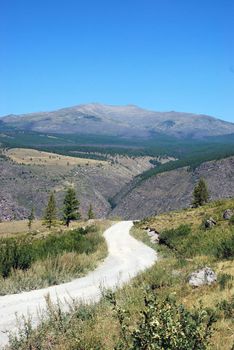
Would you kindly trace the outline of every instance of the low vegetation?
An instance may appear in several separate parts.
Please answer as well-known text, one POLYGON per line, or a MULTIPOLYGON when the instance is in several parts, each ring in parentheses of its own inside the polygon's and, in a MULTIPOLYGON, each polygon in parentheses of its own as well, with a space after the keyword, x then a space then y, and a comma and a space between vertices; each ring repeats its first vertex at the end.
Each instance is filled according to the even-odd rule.
POLYGON ((49 300, 46 315, 42 316, 40 325, 37 329, 33 329, 30 320, 25 321, 18 337, 11 335, 9 350, 44 349, 68 350, 73 349, 87 350, 140 349, 150 350, 155 349, 175 349, 195 350, 199 349, 226 350, 233 349, 234 339, 233 326, 233 313, 234 273, 233 254, 229 255, 227 259, 217 254, 217 247, 234 236, 233 225, 222 217, 223 211, 228 208, 234 209, 234 200, 227 200, 208 204, 202 207, 164 214, 156 217, 150 218, 135 224, 132 232, 134 236, 150 245, 159 252, 160 260, 152 267, 134 279, 131 283, 114 293, 105 290, 101 303, 88 306, 72 303, 68 312, 62 311, 60 305, 52 305, 49 300), (206 285, 198 288, 192 288, 188 283, 188 276, 195 270, 204 266, 210 266, 216 273, 218 277, 217 282, 210 286, 206 285), (163 241, 159 245, 151 243, 145 230, 147 226, 160 232, 163 241), (207 216, 212 216, 217 222, 216 226, 209 229, 204 228, 203 223, 207 216), (199 237, 193 245, 196 235, 199 237))
POLYGON ((57 229, 54 233, 44 234, 32 232, 11 237, 0 238, 0 295, 20 292, 21 291, 34 289, 65 282, 82 275, 96 267, 97 263, 105 257, 107 253, 107 247, 102 234, 105 224, 98 224, 94 226, 87 226, 87 228, 78 228, 69 230, 57 229))
POLYGON ((29 165, 41 165, 52 166, 69 167, 73 167, 79 165, 94 165, 101 164, 103 165, 107 163, 101 160, 89 159, 75 157, 58 154, 48 152, 40 151, 34 149, 20 148, 13 148, 5 151, 3 155, 8 157, 17 163, 29 165))

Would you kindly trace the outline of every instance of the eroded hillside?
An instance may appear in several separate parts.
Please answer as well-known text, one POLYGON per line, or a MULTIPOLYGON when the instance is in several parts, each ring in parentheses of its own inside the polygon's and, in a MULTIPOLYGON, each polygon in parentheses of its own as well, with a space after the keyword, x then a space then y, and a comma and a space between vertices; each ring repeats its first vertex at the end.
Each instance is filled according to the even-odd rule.
POLYGON ((119 194, 115 199, 115 207, 110 215, 119 216, 128 219, 138 219, 168 211, 188 207, 192 201, 192 193, 195 184, 200 177, 206 178, 210 193, 210 199, 214 200, 217 199, 234 197, 234 156, 217 161, 206 162, 202 164, 194 170, 186 167, 166 172, 153 176, 146 180, 137 184, 129 184, 124 190, 124 195, 119 194))
MULTIPOLYGON (((12 149, 4 152, 4 155, 0 159, 0 220, 21 219, 27 217, 31 207, 34 206, 36 211, 37 216, 41 216, 48 199, 48 193, 53 190, 55 191, 58 204, 61 207, 65 189, 69 186, 74 186, 77 192, 80 202, 82 215, 86 216, 89 205, 92 203, 96 217, 106 217, 111 210, 111 206, 108 200, 120 191, 122 187, 143 171, 149 169, 154 166, 150 163, 151 157, 111 157, 106 161, 101 161, 72 157, 67 157, 34 150, 22 149, 12 149)), ((167 159, 163 158, 160 160, 163 162, 167 159)))
POLYGON ((62 207, 64 192, 68 186, 72 186, 76 189, 80 204, 82 216, 86 217, 89 205, 92 204, 97 218, 112 217, 119 217, 127 219, 137 219, 171 210, 190 207, 194 185, 200 177, 204 177, 208 184, 211 199, 227 198, 234 196, 234 156, 217 161, 205 162, 193 170, 187 167, 161 173, 144 180, 139 181, 139 175, 161 163, 167 162, 174 159, 169 157, 155 157, 143 156, 133 157, 121 155, 106 155, 106 161, 64 156, 35 150, 21 149, 12 149, 7 151, 0 157, 0 220, 22 219, 27 217, 31 208, 35 207, 37 217, 41 217, 48 199, 49 191, 55 191, 58 207, 62 207))

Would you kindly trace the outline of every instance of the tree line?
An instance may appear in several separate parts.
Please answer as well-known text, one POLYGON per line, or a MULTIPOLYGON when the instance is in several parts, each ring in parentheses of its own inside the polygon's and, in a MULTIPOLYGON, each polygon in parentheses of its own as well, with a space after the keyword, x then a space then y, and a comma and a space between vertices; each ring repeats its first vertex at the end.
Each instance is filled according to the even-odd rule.
MULTIPOLYGON (((74 188, 71 187, 67 189, 64 199, 62 209, 63 221, 68 228, 72 220, 79 220, 81 217, 79 210, 80 203, 76 196, 76 192, 74 188)), ((43 218, 43 223, 46 227, 50 229, 51 227, 56 225, 58 218, 57 214, 58 212, 54 192, 51 192, 48 199, 48 202, 45 208, 43 218)), ((35 219, 34 208, 32 208, 30 213, 28 217, 28 226, 30 230, 35 219)), ((94 219, 95 216, 92 205, 91 203, 88 210, 88 219, 94 219)))

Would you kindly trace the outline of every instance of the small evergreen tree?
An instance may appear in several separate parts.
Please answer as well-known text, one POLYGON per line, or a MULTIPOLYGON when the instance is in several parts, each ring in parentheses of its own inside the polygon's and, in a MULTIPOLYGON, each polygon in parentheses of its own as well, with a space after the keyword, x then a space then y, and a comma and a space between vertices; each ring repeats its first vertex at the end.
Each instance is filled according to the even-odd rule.
POLYGON ((56 204, 55 197, 53 192, 50 193, 52 194, 50 194, 47 206, 45 209, 44 218, 43 217, 44 221, 43 224, 47 226, 49 229, 53 226, 55 226, 57 218, 56 212, 57 212, 56 208, 56 204))
POLYGON ((208 188, 205 180, 203 179, 205 178, 200 178, 199 182, 198 183, 195 187, 193 193, 193 206, 196 207, 201 206, 208 202, 209 196, 208 188))
POLYGON ((33 208, 32 206, 31 211, 28 217, 28 223, 29 231, 31 229, 33 221, 35 220, 34 210, 34 206, 33 208))
POLYGON ((74 220, 78 220, 80 217, 79 208, 79 204, 80 204, 77 198, 76 197, 76 193, 74 189, 72 188, 68 188, 67 192, 64 199, 63 216, 64 221, 67 227, 68 227, 71 221, 74 220))
POLYGON ((95 215, 93 209, 92 204, 90 204, 88 212, 88 219, 94 219, 95 217, 95 215))

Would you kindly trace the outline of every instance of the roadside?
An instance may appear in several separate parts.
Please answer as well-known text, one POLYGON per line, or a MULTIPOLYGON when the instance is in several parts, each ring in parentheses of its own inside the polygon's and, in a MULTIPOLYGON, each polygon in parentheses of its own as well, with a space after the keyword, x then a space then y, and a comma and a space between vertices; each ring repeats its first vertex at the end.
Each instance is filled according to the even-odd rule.
MULTIPOLYGON (((154 251, 135 239, 129 235, 129 231, 132 226, 132 222, 119 222, 105 231, 104 236, 107 242, 108 248, 108 256, 103 263, 99 265, 97 269, 86 276, 75 280, 71 282, 51 287, 24 293, 0 297, 0 313, 2 317, 0 321, 0 328, 1 332, 12 331, 17 331, 19 324, 17 324, 15 317, 16 312, 21 325, 24 323, 23 315, 27 318, 28 312, 31 316, 33 326, 35 326, 41 321, 37 311, 40 307, 41 312, 46 310, 47 303, 45 297, 49 292, 50 298, 50 302, 56 303, 59 298, 62 309, 68 308, 67 300, 75 300, 94 303, 101 298, 103 289, 115 288, 121 286, 141 271, 151 266, 156 261, 157 257, 154 251)), ((3 333, 0 338, 0 344, 3 345, 7 343, 8 338, 6 333, 3 333)))

